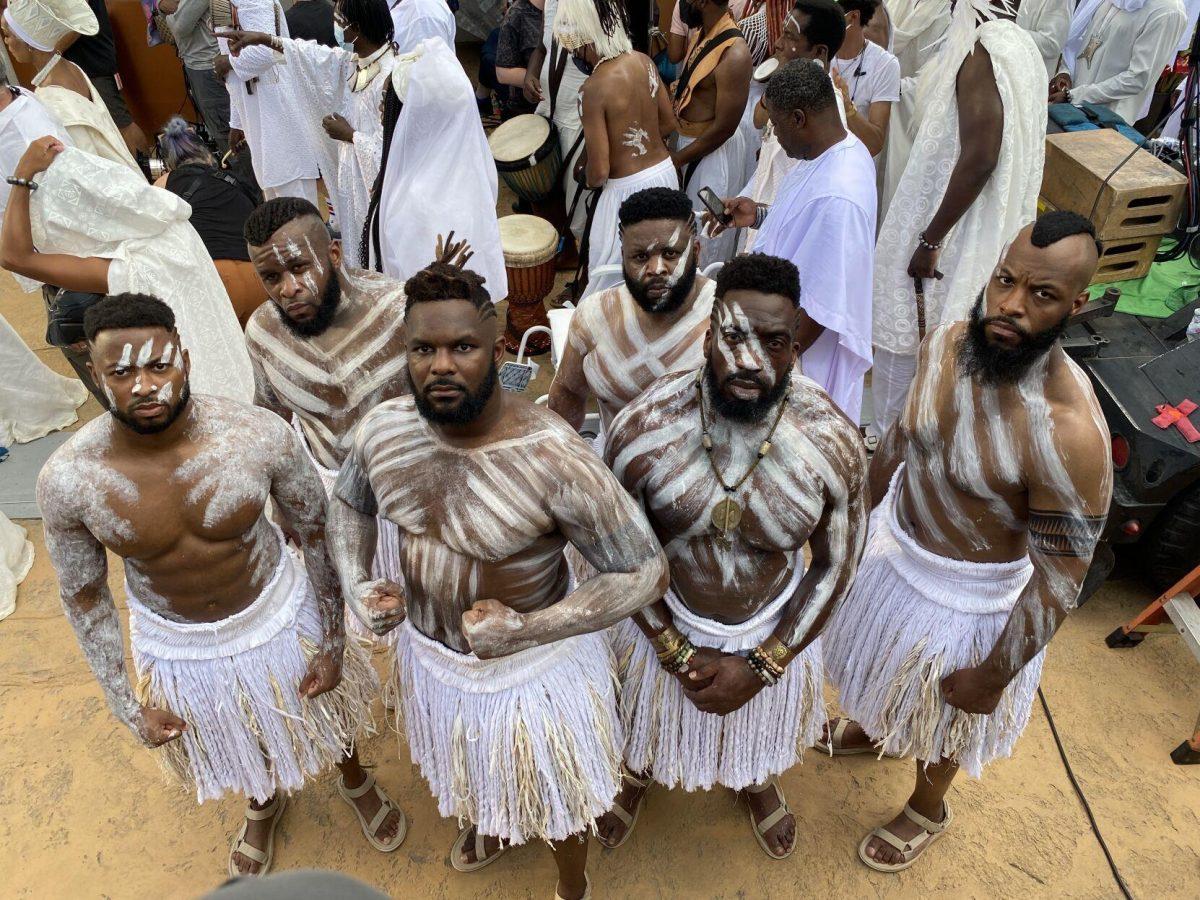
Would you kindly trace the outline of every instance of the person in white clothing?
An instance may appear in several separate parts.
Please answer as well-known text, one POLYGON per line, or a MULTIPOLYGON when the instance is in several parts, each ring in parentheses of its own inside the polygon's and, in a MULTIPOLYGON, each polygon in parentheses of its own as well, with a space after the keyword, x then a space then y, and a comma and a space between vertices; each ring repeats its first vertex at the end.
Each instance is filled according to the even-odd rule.
POLYGON ((900 64, 902 79, 914 78, 923 65, 931 60, 936 53, 936 46, 949 27, 951 15, 951 0, 898 0, 887 7, 892 19, 892 43, 889 49, 897 58, 900 64))
POLYGON ((75 148, 64 147, 56 138, 42 137, 32 142, 13 172, 19 180, 10 194, 0 237, 0 268, 70 290, 102 294, 139 293, 156 295, 171 307, 191 359, 191 382, 198 391, 245 402, 252 400, 254 385, 249 355, 232 305, 213 262, 189 220, 190 206, 177 195, 150 185, 140 173, 75 148))
POLYGON ((431 38, 441 38, 451 50, 455 47, 456 25, 454 14, 445 0, 390 0, 390 10, 394 26, 395 42, 400 53, 412 52, 422 42, 431 38))
POLYGON ((862 141, 874 157, 880 155, 886 143, 892 107, 900 98, 900 64, 894 55, 866 38, 864 29, 879 12, 882 5, 880 0, 839 0, 838 4, 845 13, 845 37, 840 48, 831 60, 831 73, 842 97, 847 114, 848 129, 862 141))
MULTIPOLYGON (((299 95, 282 83, 275 67, 276 58, 273 49, 261 46, 248 47, 235 56, 228 56, 228 41, 224 34, 218 34, 222 54, 214 64, 214 69, 225 82, 230 95, 230 147, 237 148, 243 141, 249 145, 254 172, 265 197, 296 196, 317 204, 318 163, 313 153, 294 139, 294 124, 312 112, 303 106, 299 95)), ((289 36, 287 23, 277 0, 231 0, 239 27, 245 31, 260 32, 285 38, 289 36)))
POLYGON ((337 224, 354 265, 361 264, 360 249, 372 187, 380 171, 383 137, 381 110, 383 94, 394 64, 393 25, 385 0, 340 0, 335 10, 335 24, 354 48, 353 53, 341 47, 329 48, 312 41, 285 39, 261 32, 227 32, 234 54, 249 46, 266 46, 279 53, 285 88, 300 95, 308 114, 296 122, 295 132, 318 159, 324 182, 332 198, 337 224))
POLYGON ((1022 0, 1017 13, 1016 24, 1026 30, 1033 39, 1046 65, 1048 78, 1053 78, 1057 72, 1062 51, 1068 35, 1074 5, 1073 0, 1022 0))
POLYGON ((1173 58, 1187 22, 1187 14, 1180 0, 1082 0, 1074 13, 1058 71, 1050 84, 1050 102, 1090 103, 1105 107, 1132 125, 1145 114, 1158 77, 1173 58))
POLYGON ((35 68, 36 72, 31 81, 38 98, 71 136, 73 145, 141 172, 97 90, 85 73, 72 62, 63 59, 55 49, 64 38, 73 33, 88 35, 97 33, 98 24, 95 14, 84 0, 13 0, 4 10, 2 25, 5 44, 14 59, 35 68))
POLYGON ((875 361, 872 384, 876 430, 882 436, 900 414, 915 369, 917 348, 926 328, 965 319, 1007 242, 1034 216, 1043 172, 1046 119, 1041 57, 1031 37, 1011 20, 1016 11, 1003 0, 958 0, 953 22, 937 60, 923 71, 916 89, 916 128, 913 148, 886 213, 876 247, 873 302, 875 361))
POLYGON ((799 270, 801 291, 798 335, 802 374, 819 384, 855 425, 860 417, 864 375, 871 365, 870 333, 871 305, 870 280, 877 205, 874 164, 862 141, 848 132, 838 117, 833 86, 819 65, 807 60, 796 60, 777 71, 769 83, 765 98, 770 118, 784 152, 808 163, 792 169, 781 185, 777 199, 767 208, 744 196, 725 201, 725 211, 734 227, 759 226, 755 251, 790 260, 799 270))

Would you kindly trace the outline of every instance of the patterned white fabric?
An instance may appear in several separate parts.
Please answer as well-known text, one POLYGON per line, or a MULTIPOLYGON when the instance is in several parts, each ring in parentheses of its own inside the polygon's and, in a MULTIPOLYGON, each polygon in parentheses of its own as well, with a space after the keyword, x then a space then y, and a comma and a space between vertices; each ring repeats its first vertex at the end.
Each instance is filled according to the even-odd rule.
MULTIPOLYGON (((1006 242, 1036 215, 1036 202, 1042 176, 1046 122, 1046 88, 1040 54, 1029 35, 1009 20, 992 20, 978 26, 973 35, 989 53, 1004 111, 1002 142, 997 167, 973 205, 949 233, 937 263, 945 278, 926 281, 926 325, 930 330, 940 323, 963 319, 993 269, 1006 242)), ((914 286, 906 271, 920 232, 925 229, 941 202, 960 151, 955 76, 974 43, 969 34, 965 46, 946 44, 936 63, 923 71, 918 88, 918 124, 912 153, 899 181, 880 232, 875 256, 873 343, 894 353, 915 354, 918 340, 914 286)))
MULTIPOLYGON (((242 130, 251 151, 253 169, 260 186, 265 190, 299 179, 316 179, 319 173, 316 158, 306 145, 298 145, 295 136, 295 124, 311 114, 311 110, 303 107, 301 95, 280 82, 279 74, 275 71, 276 53, 268 47, 252 46, 229 58, 233 69, 225 80, 230 97, 230 127, 242 130)), ((273 0, 231 0, 241 29, 288 37, 288 26, 281 7, 273 0)), ((228 41, 219 37, 218 42, 221 53, 228 54, 228 41)))
POLYGON ((189 221, 191 208, 176 195, 148 184, 141 173, 73 148, 67 148, 50 164, 30 202, 33 244, 39 251, 109 259, 108 293, 135 292, 157 296, 173 308, 183 347, 190 352, 192 390, 251 403, 253 396, 253 376, 245 342, 226 290, 205 247, 189 221))
MULTIPOLYGON (((141 172, 95 86, 87 79, 91 97, 87 99, 70 89, 54 85, 42 85, 35 90, 36 97, 66 129, 76 147, 98 156, 126 166, 141 176, 141 172)), ((67 61, 59 64, 74 65, 67 61)))
POLYGON ((950 24, 951 12, 951 0, 899 0, 894 4, 887 4, 892 17, 893 33, 891 51, 900 61, 902 79, 916 76, 925 63, 929 61, 936 51, 934 47, 946 32, 950 24))

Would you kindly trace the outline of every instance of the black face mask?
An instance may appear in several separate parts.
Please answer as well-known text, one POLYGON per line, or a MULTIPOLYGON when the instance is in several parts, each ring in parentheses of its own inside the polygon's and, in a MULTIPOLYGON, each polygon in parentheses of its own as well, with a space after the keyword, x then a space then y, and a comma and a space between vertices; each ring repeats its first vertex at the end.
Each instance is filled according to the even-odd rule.
POLYGON ((703 15, 702 11, 687 0, 680 0, 679 10, 681 21, 689 28, 700 28, 703 24, 703 15))
POLYGON ((586 76, 590 76, 594 70, 594 66, 581 58, 576 56, 572 56, 572 61, 578 70, 586 76))

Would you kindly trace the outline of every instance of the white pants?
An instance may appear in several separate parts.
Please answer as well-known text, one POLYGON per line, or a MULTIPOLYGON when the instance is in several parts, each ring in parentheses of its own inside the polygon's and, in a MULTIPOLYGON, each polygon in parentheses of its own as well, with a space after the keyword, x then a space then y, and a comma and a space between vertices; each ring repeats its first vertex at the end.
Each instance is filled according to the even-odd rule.
POLYGON ((881 439, 902 414, 909 388, 915 376, 917 356, 896 353, 875 347, 874 351, 871 386, 874 415, 874 428, 881 439))
POLYGON ((263 187, 263 193, 264 199, 269 200, 285 196, 306 199, 317 207, 319 199, 317 185, 317 179, 309 178, 303 178, 293 180, 274 187, 263 187))

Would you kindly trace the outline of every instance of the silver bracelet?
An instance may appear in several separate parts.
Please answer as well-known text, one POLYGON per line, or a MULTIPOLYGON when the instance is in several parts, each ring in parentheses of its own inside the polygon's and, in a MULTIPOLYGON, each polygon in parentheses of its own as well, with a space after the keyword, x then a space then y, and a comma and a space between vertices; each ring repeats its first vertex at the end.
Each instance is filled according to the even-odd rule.
POLYGON ((753 226, 757 231, 762 228, 770 208, 768 204, 760 203, 756 205, 755 217, 753 226))
POLYGON ((37 183, 29 179, 20 178, 15 176, 10 176, 5 179, 7 183, 12 186, 22 187, 26 188, 32 192, 37 190, 39 186, 37 183))

